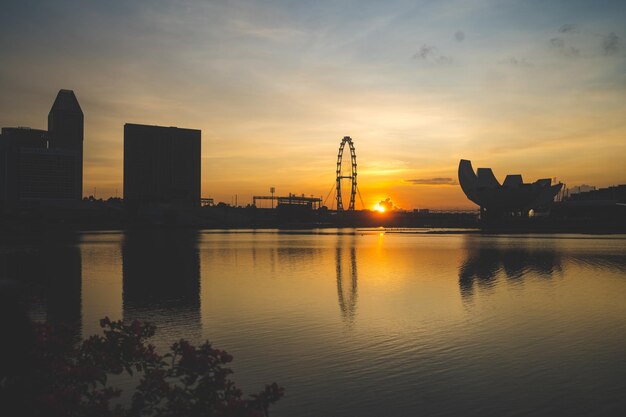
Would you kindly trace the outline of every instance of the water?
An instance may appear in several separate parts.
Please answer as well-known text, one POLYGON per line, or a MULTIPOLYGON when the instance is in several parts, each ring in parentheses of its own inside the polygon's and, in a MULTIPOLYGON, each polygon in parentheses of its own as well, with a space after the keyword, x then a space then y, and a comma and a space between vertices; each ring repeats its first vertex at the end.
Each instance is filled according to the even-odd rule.
POLYGON ((0 247, 0 276, 28 281, 43 301, 33 303, 33 315, 79 322, 83 337, 97 332, 99 317, 153 320, 159 329, 154 341, 162 350, 181 336, 198 342, 206 338, 234 355, 235 382, 247 392, 253 393, 272 380, 286 387, 287 396, 271 410, 271 416, 409 416, 626 415, 626 236, 533 236, 427 235, 412 233, 386 233, 376 230, 323 230, 310 232, 241 231, 233 232, 146 231, 138 232, 84 233, 69 239, 51 239, 44 243, 10 242, 0 247))

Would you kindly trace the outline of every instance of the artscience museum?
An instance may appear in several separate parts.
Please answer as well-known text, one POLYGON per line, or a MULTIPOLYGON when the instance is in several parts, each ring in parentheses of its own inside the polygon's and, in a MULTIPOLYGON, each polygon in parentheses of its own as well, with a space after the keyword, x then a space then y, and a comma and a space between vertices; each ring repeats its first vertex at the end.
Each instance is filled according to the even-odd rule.
POLYGON ((480 206, 482 218, 513 217, 527 217, 530 211, 540 211, 549 207, 563 186, 562 182, 553 185, 551 179, 540 179, 532 183, 524 183, 520 174, 508 174, 501 185, 494 175, 491 168, 479 168, 475 172, 470 161, 461 159, 459 164, 458 173, 459 184, 468 199, 480 206))

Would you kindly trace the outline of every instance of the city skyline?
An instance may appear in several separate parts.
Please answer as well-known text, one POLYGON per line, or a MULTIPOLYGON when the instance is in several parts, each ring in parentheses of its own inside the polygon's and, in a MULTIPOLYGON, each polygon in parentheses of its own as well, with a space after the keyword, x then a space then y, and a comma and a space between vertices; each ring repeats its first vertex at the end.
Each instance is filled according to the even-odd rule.
POLYGON ((187 127, 202 130, 202 196, 229 203, 236 193, 241 204, 275 186, 278 192, 325 196, 333 185, 336 151, 343 135, 354 139, 359 167, 359 186, 367 209, 388 197, 399 207, 473 207, 457 184, 456 171, 459 159, 472 159, 476 167, 491 166, 499 175, 523 173, 528 181, 555 175, 568 186, 589 184, 600 187, 624 183, 626 143, 624 18, 626 6, 617 2, 527 2, 523 4, 488 1, 468 3, 395 2, 387 3, 318 3, 314 5, 248 2, 116 4, 104 6, 69 2, 8 4, 8 22, 0 30, 0 52, 13 63, 0 69, 4 93, 0 99, 0 125, 44 128, 51 98, 60 88, 74 89, 85 115, 83 193, 90 196, 97 187, 97 197, 122 196, 124 123, 187 127))

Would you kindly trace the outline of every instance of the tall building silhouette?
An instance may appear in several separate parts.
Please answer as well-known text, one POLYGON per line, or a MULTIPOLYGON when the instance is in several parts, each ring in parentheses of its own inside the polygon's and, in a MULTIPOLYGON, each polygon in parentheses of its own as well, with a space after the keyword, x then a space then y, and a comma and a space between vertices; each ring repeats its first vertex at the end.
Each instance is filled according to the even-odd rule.
POLYGON ((10 207, 53 202, 81 201, 82 195, 83 128, 84 120, 82 111, 73 91, 60 89, 48 117, 48 131, 21 127, 13 128, 3 127, 0 136, 0 206, 10 207))
POLYGON ((82 170, 83 162, 83 148, 84 116, 75 94, 72 90, 65 90, 61 89, 58 94, 48 116, 49 147, 57 151, 64 150, 71 152, 74 156, 73 182, 74 186, 73 188, 74 198, 80 200, 82 197, 82 192, 83 174, 82 170))
POLYGON ((124 199, 127 205, 134 206, 146 204, 163 204, 192 207, 200 205, 200 166, 201 130, 171 127, 151 126, 135 124, 124 124, 124 199))

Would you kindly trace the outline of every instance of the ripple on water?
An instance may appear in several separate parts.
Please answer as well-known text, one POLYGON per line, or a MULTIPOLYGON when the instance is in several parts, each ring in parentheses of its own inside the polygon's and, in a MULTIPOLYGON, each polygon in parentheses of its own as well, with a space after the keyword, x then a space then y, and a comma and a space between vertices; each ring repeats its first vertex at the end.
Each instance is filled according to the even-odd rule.
MULTIPOLYGON (((275 380, 287 387, 287 397, 272 409, 272 416, 409 416, 626 415, 626 355, 626 241, 625 237, 429 235, 372 231, 328 231, 318 232, 183 232, 161 231, 93 234, 85 233, 73 243, 64 242, 56 250, 69 250, 65 265, 52 265, 37 247, 27 247, 20 256, 0 248, 0 260, 6 266, 0 273, 20 271, 20 278, 45 290, 50 281, 65 285, 66 291, 51 291, 32 312, 51 316, 66 302, 86 330, 96 328, 89 321, 104 315, 153 321, 160 328, 154 341, 163 350, 180 337, 198 341, 208 339, 234 355, 235 381, 249 393, 266 383, 275 380), (80 274, 78 292, 73 281, 53 281, 70 271, 80 274)), ((133 380, 118 379, 121 386, 131 388, 133 380)))

